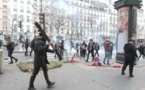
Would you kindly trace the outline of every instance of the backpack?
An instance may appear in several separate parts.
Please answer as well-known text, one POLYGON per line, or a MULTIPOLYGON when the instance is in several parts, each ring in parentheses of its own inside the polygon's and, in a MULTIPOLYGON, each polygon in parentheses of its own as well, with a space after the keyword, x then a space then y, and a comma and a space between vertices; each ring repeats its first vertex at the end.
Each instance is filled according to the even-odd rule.
POLYGON ((86 49, 86 47, 83 43, 82 48, 82 49, 86 49))

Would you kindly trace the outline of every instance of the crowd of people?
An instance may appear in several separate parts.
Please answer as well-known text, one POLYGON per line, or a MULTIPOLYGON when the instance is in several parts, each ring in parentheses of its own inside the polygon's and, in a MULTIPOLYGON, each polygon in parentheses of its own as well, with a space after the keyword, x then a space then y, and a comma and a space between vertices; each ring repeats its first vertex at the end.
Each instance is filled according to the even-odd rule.
MULTIPOLYGON (((82 57, 84 57, 85 58, 87 54, 87 57, 86 62, 88 62, 90 54, 91 54, 92 58, 92 62, 94 58, 97 54, 97 57, 99 57, 99 53, 100 47, 99 43, 94 41, 93 39, 90 39, 88 44, 84 41, 81 43, 76 43, 75 50, 76 48, 77 54, 75 55, 82 57)), ((113 58, 112 57, 113 47, 113 43, 109 40, 105 40, 105 42, 103 44, 105 52, 105 55, 103 63, 104 63, 104 65, 107 58, 107 63, 109 66, 109 59, 113 58)))
MULTIPOLYGON (((44 37, 39 34, 30 42, 29 41, 27 38, 25 42, 24 41, 26 51, 25 52, 25 56, 28 56, 28 49, 29 45, 31 47, 31 51, 29 55, 31 56, 32 55, 32 51, 34 51, 34 69, 32 74, 30 78, 28 90, 36 90, 35 85, 34 87, 34 82, 36 77, 39 72, 40 68, 42 68, 47 85, 48 88, 55 84, 55 82, 50 81, 48 77, 47 68, 47 64, 49 64, 49 62, 47 59, 47 52, 54 53, 56 52, 54 51, 57 50, 58 50, 62 57, 65 49, 64 48, 64 40, 61 41, 61 43, 55 43, 53 47, 53 44, 50 42, 48 42, 48 45, 44 39, 44 37), (54 50, 49 49, 49 46, 51 46, 55 49, 56 50, 54 50)), ((129 77, 134 77, 133 72, 134 63, 137 57, 139 61, 140 56, 141 58, 141 55, 145 56, 144 53, 144 48, 145 48, 143 44, 138 44, 140 45, 136 48, 137 47, 133 44, 132 40, 128 40, 128 44, 127 42, 124 46, 124 58, 125 56, 124 64, 122 68, 121 74, 124 75, 125 75, 125 71, 127 66, 129 65, 129 77), (137 49, 140 53, 139 59, 136 52, 137 49)), ((88 62, 90 54, 91 54, 92 58, 92 62, 94 60, 95 56, 99 57, 100 56, 98 51, 100 50, 100 44, 99 46, 98 42, 93 41, 93 39, 90 39, 88 44, 84 41, 81 43, 76 43, 76 45, 75 47, 73 46, 70 48, 74 48, 76 49, 77 53, 76 52, 77 56, 83 57, 85 58, 87 54, 87 57, 86 62, 88 62)), ((103 62, 105 64, 110 65, 109 61, 112 57, 113 47, 113 43, 109 40, 105 40, 103 44, 105 53, 105 56, 103 62), (107 63, 106 61, 107 59, 107 63)), ((7 40, 7 45, 6 45, 8 52, 8 56, 9 56, 11 60, 10 64, 13 64, 13 59, 14 59, 16 63, 19 60, 13 56, 12 55, 15 48, 15 45, 13 41, 11 41, 11 37, 8 37, 7 40)), ((56 56, 57 55, 53 56, 56 57, 56 56)), ((2 43, 1 41, 0 43, 2 43)))

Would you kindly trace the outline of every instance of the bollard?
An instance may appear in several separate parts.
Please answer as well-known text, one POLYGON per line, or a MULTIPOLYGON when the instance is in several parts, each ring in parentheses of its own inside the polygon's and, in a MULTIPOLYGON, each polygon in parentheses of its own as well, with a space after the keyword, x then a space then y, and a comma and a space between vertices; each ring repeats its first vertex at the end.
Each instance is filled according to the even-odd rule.
POLYGON ((0 49, 0 74, 4 73, 3 72, 3 69, 4 65, 3 67, 4 63, 3 55, 3 51, 4 50, 0 49))

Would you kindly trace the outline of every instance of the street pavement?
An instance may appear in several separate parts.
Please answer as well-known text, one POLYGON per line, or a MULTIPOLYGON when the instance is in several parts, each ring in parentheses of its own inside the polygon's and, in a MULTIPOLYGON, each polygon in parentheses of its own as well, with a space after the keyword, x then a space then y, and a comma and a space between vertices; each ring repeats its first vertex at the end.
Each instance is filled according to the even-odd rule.
MULTIPOLYGON (((122 76, 121 73, 121 68, 105 67, 96 67, 88 65, 87 64, 85 61, 85 58, 81 58, 77 57, 74 59, 78 62, 72 63, 64 63, 62 67, 55 69, 48 70, 48 72, 50 80, 55 81, 56 83, 54 86, 54 87, 47 89, 46 87, 46 83, 42 72, 41 70, 36 78, 34 86, 38 89, 36 90, 145 90, 145 70, 144 63, 145 65, 145 60, 143 59, 139 60, 137 65, 141 66, 142 67, 138 67, 136 66, 134 70, 134 76, 136 77, 131 78, 127 77, 129 76, 128 68, 126 71, 126 75, 122 76)), ((27 90, 29 84, 29 80, 31 75, 31 72, 24 72, 20 71, 16 64, 8 64, 8 61, 5 61, 4 66, 4 73, 2 74, 0 74, 0 90, 27 90)), ((32 57, 28 56, 24 56, 24 53, 14 53, 13 55, 18 58, 19 58, 19 62, 30 61, 28 60, 33 59, 33 54, 32 57)), ((103 51, 100 51, 100 55, 101 59, 102 60, 104 56, 103 51)), ((54 55, 52 54, 49 55, 53 57, 51 58, 50 59, 48 55, 49 60, 56 60, 58 59, 54 59, 54 55)), ((7 53, 8 52, 4 51, 4 57, 7 57, 7 53)), ((115 63, 113 58, 110 61, 115 63)), ((72 55, 70 54, 69 54, 70 56, 72 55)), ((115 55, 113 57, 114 59, 115 55)), ((91 63, 93 62, 88 62, 91 63)))

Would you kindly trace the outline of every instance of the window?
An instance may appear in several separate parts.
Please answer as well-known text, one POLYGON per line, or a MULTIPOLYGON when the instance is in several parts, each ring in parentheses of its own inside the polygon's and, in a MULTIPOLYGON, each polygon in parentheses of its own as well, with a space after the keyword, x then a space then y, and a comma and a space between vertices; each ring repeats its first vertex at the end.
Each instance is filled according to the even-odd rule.
POLYGON ((17 20, 17 14, 14 14, 13 19, 17 20))
POLYGON ((7 18, 7 12, 5 11, 3 11, 3 18, 7 18))
POLYGON ((7 2, 5 1, 3 1, 3 8, 7 8, 7 2))
POLYGON ((24 12, 24 7, 22 6, 21 5, 20 12, 24 12))
POLYGON ((18 12, 17 11, 17 7, 18 6, 14 5, 14 11, 18 12))
POLYGON ((17 31, 17 24, 14 24, 14 31, 17 31))
POLYGON ((31 8, 27 7, 27 13, 30 13, 30 9, 31 8))
POLYGON ((25 1, 21 0, 20 3, 25 3, 23 2, 25 1))
POLYGON ((17 2, 17 0, 14 0, 14 2, 17 2))
POLYGON ((20 15, 21 22, 22 21, 24 20, 24 16, 22 15, 20 15))
POLYGON ((27 32, 30 32, 30 25, 27 25, 27 32))
POLYGON ((27 22, 30 22, 30 16, 27 16, 27 22))
POLYGON ((7 29, 7 22, 3 22, 3 29, 7 29))

